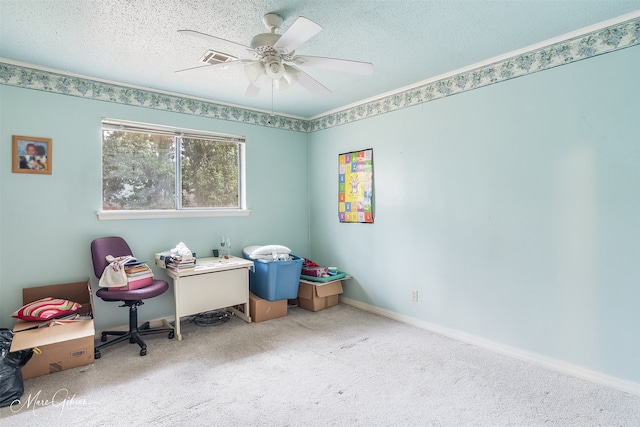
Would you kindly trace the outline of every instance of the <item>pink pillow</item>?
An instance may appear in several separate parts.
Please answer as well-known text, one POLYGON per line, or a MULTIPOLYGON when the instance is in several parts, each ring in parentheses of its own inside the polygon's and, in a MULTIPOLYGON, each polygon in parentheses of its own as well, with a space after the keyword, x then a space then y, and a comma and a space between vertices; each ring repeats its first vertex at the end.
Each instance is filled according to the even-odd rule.
POLYGON ((78 303, 63 299, 48 297, 27 304, 11 315, 12 317, 27 321, 41 321, 48 320, 52 318, 65 315, 70 314, 78 310, 82 305, 78 303))

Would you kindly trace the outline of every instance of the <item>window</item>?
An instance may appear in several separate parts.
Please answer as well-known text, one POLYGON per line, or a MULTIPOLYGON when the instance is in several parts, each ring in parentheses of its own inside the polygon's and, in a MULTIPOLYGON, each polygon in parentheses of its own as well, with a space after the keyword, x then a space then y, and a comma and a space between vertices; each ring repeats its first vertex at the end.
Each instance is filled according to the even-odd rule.
POLYGON ((245 210, 244 183, 244 141, 242 137, 105 119, 102 123, 102 212, 98 213, 101 219, 140 217, 142 212, 147 216, 191 216, 222 215, 245 210))

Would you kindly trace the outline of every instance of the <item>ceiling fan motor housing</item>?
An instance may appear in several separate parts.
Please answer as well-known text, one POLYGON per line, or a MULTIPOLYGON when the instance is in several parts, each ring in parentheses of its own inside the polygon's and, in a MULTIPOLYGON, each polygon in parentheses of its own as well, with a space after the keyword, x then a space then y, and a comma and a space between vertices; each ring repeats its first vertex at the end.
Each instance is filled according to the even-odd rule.
POLYGON ((263 33, 255 36, 251 39, 250 47, 258 51, 273 50, 273 45, 280 39, 281 35, 274 33, 263 33))

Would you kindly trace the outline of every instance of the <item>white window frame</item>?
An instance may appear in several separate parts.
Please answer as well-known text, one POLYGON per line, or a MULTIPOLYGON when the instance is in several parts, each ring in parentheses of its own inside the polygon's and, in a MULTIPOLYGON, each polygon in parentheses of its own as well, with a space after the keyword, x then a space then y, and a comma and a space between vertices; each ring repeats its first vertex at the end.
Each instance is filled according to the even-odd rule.
MULTIPOLYGON (((102 147, 102 129, 109 127, 120 130, 138 131, 194 138, 214 138, 238 143, 239 151, 239 200, 240 208, 182 208, 180 202, 177 209, 127 210, 98 210, 97 215, 99 220, 157 219, 168 218, 218 217, 247 216, 252 212, 246 207, 246 168, 245 141, 244 137, 198 130, 177 128, 159 125, 113 119, 103 118, 102 121, 100 142, 102 147)), ((101 181, 101 191, 100 204, 102 207, 102 178, 101 181)))

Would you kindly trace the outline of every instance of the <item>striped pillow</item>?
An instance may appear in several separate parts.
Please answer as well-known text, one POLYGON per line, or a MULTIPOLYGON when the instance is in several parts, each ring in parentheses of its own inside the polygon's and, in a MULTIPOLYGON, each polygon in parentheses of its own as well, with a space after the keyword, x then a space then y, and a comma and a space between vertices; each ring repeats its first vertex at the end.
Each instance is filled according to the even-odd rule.
POLYGON ((82 305, 78 303, 63 299, 48 297, 30 303, 25 305, 10 316, 27 321, 41 321, 48 320, 52 318, 65 315, 70 314, 78 310, 82 305))

